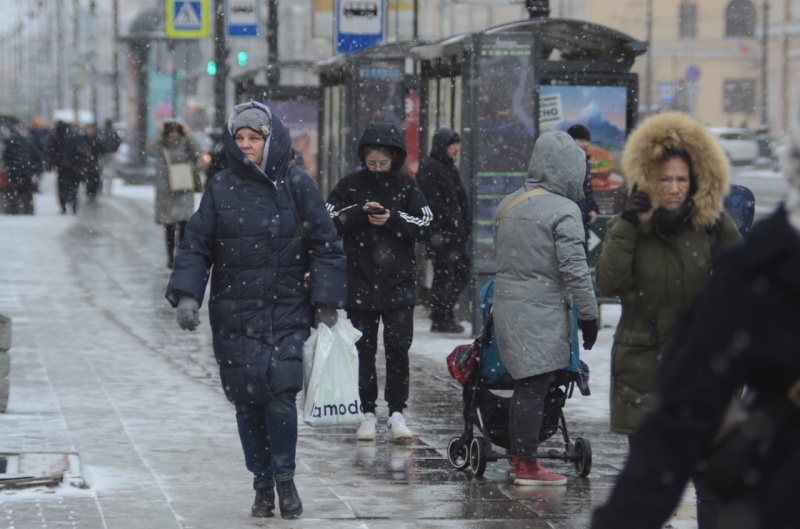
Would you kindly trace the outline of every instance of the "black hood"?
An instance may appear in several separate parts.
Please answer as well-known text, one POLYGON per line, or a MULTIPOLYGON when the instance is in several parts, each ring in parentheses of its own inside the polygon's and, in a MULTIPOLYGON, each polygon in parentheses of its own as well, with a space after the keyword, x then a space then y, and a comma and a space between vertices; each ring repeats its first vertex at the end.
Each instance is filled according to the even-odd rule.
POLYGON ((366 153, 366 147, 376 147, 387 148, 394 152, 391 170, 393 173, 399 171, 404 165, 407 153, 405 146, 404 137, 402 129, 390 123, 376 123, 368 126, 365 130, 359 142, 358 151, 358 156, 363 166, 366 153))
POLYGON ((452 162, 454 160, 447 155, 447 148, 452 144, 461 141, 458 133, 450 129, 443 128, 436 131, 432 140, 432 148, 430 152, 430 157, 445 163, 452 162))

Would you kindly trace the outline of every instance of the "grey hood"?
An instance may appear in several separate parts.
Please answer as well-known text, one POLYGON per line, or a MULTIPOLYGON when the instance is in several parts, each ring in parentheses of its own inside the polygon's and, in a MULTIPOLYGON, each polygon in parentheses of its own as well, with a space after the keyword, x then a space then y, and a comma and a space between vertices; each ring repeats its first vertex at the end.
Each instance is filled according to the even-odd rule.
POLYGON ((586 155, 566 132, 555 131, 542 134, 535 143, 529 166, 526 187, 539 187, 577 202, 584 198, 582 188, 586 173, 586 155))

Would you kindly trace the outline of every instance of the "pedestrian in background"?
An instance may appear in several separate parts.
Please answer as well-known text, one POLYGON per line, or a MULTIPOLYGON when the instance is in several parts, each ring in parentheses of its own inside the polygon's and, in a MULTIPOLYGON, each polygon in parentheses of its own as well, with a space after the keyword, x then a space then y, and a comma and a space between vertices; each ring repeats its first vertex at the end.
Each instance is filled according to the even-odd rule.
POLYGON ((199 323, 199 308, 211 273, 209 312, 215 356, 219 365, 222 385, 227 398, 236 406, 237 423, 247 469, 253 473, 256 496, 250 513, 256 517, 272 517, 275 506, 274 495, 277 487, 281 517, 294 519, 304 511, 294 483, 297 428, 296 394, 303 386, 303 344, 309 336, 311 324, 335 325, 338 307, 345 305, 347 283, 345 257, 319 191, 307 175, 290 164, 290 140, 279 119, 263 104, 251 102, 235 106, 228 122, 227 152, 231 167, 216 175, 208 184, 197 212, 190 219, 167 290, 167 298, 177 309, 177 320, 182 329, 195 330, 199 323), (303 283, 306 271, 309 275, 308 287, 303 283))
POLYGON ((5 144, 3 151, 3 162, 8 175, 9 186, 8 199, 8 214, 34 215, 34 177, 39 166, 40 162, 38 151, 22 123, 17 123, 12 126, 9 137, 5 144))
POLYGON ((424 162, 417 175, 417 180, 433 214, 427 246, 427 251, 434 269, 430 303, 431 332, 460 333, 465 330, 452 313, 461 292, 468 284, 471 265, 468 243, 472 228, 472 215, 466 191, 455 163, 460 149, 460 137, 455 131, 448 129, 438 129, 433 136, 430 158, 424 162))
POLYGON ((73 214, 77 214, 78 204, 78 192, 81 180, 82 161, 79 146, 80 140, 77 126, 58 120, 52 135, 48 138, 48 155, 50 161, 57 172, 57 183, 61 213, 65 215, 70 207, 73 214))
POLYGON ((379 324, 383 320, 386 363, 386 382, 384 396, 388 404, 387 438, 391 440, 412 438, 403 414, 409 394, 410 373, 408 352, 413 338, 413 316, 415 301, 415 265, 414 244, 426 236, 431 222, 431 211, 417 183, 402 170, 406 156, 403 131, 392 123, 378 123, 367 126, 360 140, 357 152, 363 168, 342 178, 331 192, 327 201, 328 210, 341 238, 347 255, 348 286, 347 307, 348 318, 363 335, 356 344, 359 355, 359 392, 365 417, 356 434, 358 440, 372 441, 376 439, 378 385, 376 363, 379 324))
POLYGON ((550 132, 540 136, 535 143, 528 170, 528 177, 522 188, 505 198, 498 207, 495 219, 494 238, 497 271, 492 309, 500 355, 515 383, 511 400, 509 421, 514 484, 526 486, 553 486, 566 484, 566 477, 545 470, 536 457, 545 401, 554 372, 566 368, 569 362, 573 320, 572 306, 576 306, 585 349, 592 349, 597 337, 598 308, 584 249, 584 234, 580 211, 576 203, 581 197, 585 171, 585 156, 569 136, 562 132, 550 132))
POLYGON ((38 192, 43 173, 51 170, 51 165, 48 157, 47 140, 50 133, 41 117, 35 117, 31 119, 30 137, 32 142, 35 147, 38 160, 34 176, 34 192, 38 192))
POLYGON ((122 142, 118 133, 114 128, 112 119, 106 119, 103 127, 99 132, 104 149, 100 161, 100 169, 102 180, 101 190, 105 189, 106 193, 111 194, 112 181, 116 174, 116 159, 115 154, 118 150, 122 142))
POLYGON ((182 241, 185 234, 186 224, 194 212, 194 190, 175 190, 170 189, 169 165, 174 164, 190 163, 196 167, 201 155, 199 145, 189 136, 185 125, 179 121, 169 120, 162 123, 159 132, 147 140, 146 153, 156 159, 155 186, 155 217, 156 223, 164 226, 167 256, 167 268, 173 268, 177 245, 182 241))
POLYGON ((599 208, 594 198, 591 180, 588 149, 591 143, 591 135, 589 130, 585 125, 577 124, 568 128, 567 133, 574 139, 576 143, 586 154, 586 171, 584 181, 582 186, 584 198, 577 202, 581 211, 586 234, 588 241, 589 226, 595 222, 599 212, 599 208))
POLYGON ((689 478, 705 468, 703 478, 721 499, 717 529, 799 529, 800 517, 795 503, 800 496, 800 389, 800 304, 800 142, 800 124, 794 124, 786 174, 790 182, 789 195, 784 205, 754 228, 743 245, 721 255, 703 290, 674 331, 672 343, 663 353, 656 377, 652 412, 646 416, 631 446, 630 457, 607 503, 595 513, 592 529, 659 529, 677 506, 689 478), (746 385, 746 401, 752 403, 741 429, 735 429, 717 445, 713 445, 734 392, 746 385), (734 450, 740 441, 744 450, 734 450))
POLYGON ((102 187, 101 174, 101 157, 104 153, 106 148, 102 136, 98 134, 97 127, 93 124, 89 124, 85 128, 83 133, 80 138, 80 147, 82 163, 82 168, 81 175, 86 187, 86 195, 89 203, 94 203, 102 187))
MULTIPOLYGON (((723 198, 729 187, 729 167, 725 154, 713 137, 703 126, 684 114, 666 113, 651 117, 641 124, 628 139, 622 159, 631 192, 620 214, 610 220, 597 266, 597 288, 605 294, 620 296, 622 311, 612 351, 611 430, 617 433, 634 436, 644 415, 654 405, 653 382, 660 357, 672 337, 675 323, 703 287, 711 274, 712 255, 717 249, 738 243, 742 239, 732 218, 723 211, 723 198)), ((698 520, 701 528, 715 527, 716 499, 698 483, 698 520)))

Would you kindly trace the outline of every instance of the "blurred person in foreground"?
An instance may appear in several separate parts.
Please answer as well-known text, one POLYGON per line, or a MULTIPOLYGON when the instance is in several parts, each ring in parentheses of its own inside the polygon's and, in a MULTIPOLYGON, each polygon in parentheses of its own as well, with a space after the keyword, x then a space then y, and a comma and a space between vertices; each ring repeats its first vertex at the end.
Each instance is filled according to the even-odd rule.
POLYGON ((714 262, 714 273, 673 332, 673 340, 663 355, 657 372, 652 411, 646 416, 632 444, 629 459, 608 502, 594 514, 592 529, 657 529, 663 526, 679 501, 689 477, 700 473, 721 500, 717 528, 722 529, 800 529, 800 512, 796 504, 800 494, 800 327, 800 127, 795 121, 786 173, 790 186, 787 201, 768 218, 756 225, 743 244, 719 256, 714 262), (751 406, 742 426, 720 436, 719 431, 734 392, 743 385, 747 386, 744 401, 751 406))
MULTIPOLYGON (((729 188, 729 166, 724 152, 710 133, 701 125, 685 114, 663 113, 645 120, 629 137, 623 153, 623 163, 631 191, 620 214, 610 220, 597 266, 597 287, 603 294, 620 296, 622 314, 613 340, 610 406, 612 431, 633 438, 645 413, 654 406, 653 380, 663 352, 672 337, 674 324, 704 286, 712 272, 712 256, 717 250, 740 242, 742 238, 733 220, 723 209, 723 199, 729 188)), ((696 482, 698 495, 698 520, 701 528, 715 527, 716 498, 702 486, 702 482, 696 482)))
POLYGON ((332 328, 337 320, 337 308, 345 305, 347 282, 345 256, 319 191, 309 177, 290 163, 290 139, 277 117, 264 105, 253 101, 235 106, 229 119, 226 145, 230 167, 216 175, 207 186, 197 212, 190 218, 169 283, 166 297, 177 310, 177 321, 184 330, 195 330, 199 324, 199 310, 211 271, 209 313, 215 354, 225 395, 235 405, 237 423, 247 469, 252 473, 256 497, 250 513, 255 517, 273 517, 277 489, 281 518, 297 518, 304 511, 293 480, 296 467, 297 422, 296 395, 303 385, 303 344, 309 336, 311 326, 323 323, 332 328), (305 273, 309 273, 308 287, 304 282, 305 273))
POLYGON ((460 137, 454 130, 440 129, 434 133, 430 156, 423 164, 417 175, 417 181, 433 213, 427 248, 434 270, 430 301, 431 332, 460 333, 465 330, 452 313, 461 292, 469 281, 471 259, 468 249, 468 242, 472 227, 472 217, 466 191, 455 163, 460 149, 460 137))
POLYGON ((365 417, 356 433, 356 440, 376 441, 377 421, 378 376, 376 363, 379 325, 383 321, 386 364, 386 379, 384 397, 388 405, 387 439, 393 440, 413 438, 403 413, 409 396, 410 375, 409 350, 412 343, 416 269, 414 249, 415 243, 427 236, 432 213, 416 181, 402 170, 407 153, 402 129, 391 123, 377 123, 367 126, 360 140, 357 153, 363 168, 342 178, 330 193, 327 206, 347 254, 348 285, 347 308, 348 319, 363 334, 356 344, 359 356, 359 392, 365 417))
POLYGON ((509 416, 513 479, 516 486, 557 486, 566 484, 566 477, 545 470, 536 458, 545 401, 554 372, 567 367, 570 357, 573 320, 572 306, 576 306, 585 349, 592 349, 597 337, 598 309, 584 247, 585 238, 580 209, 576 203, 581 197, 586 165, 585 155, 565 132, 550 132, 540 136, 535 143, 528 170, 528 177, 522 188, 505 198, 498 207, 495 219, 494 240, 497 268, 493 307, 493 315, 500 355, 515 383, 509 416))
POLYGON ((155 191, 155 217, 156 223, 164 226, 167 256, 167 268, 173 268, 177 245, 183 240, 187 223, 194 212, 194 190, 174 190, 170 188, 169 165, 189 163, 196 167, 201 155, 199 146, 189 134, 186 125, 176 120, 166 120, 161 124, 159 132, 147 140, 146 149, 147 155, 156 158, 155 191))

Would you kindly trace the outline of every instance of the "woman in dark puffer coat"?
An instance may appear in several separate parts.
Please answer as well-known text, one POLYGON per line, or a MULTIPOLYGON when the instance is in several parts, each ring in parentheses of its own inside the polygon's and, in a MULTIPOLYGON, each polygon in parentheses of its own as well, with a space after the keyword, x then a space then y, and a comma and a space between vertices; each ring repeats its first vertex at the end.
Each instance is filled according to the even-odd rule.
POLYGON ((282 518, 294 518, 302 514, 302 506, 293 482, 297 436, 296 394, 303 385, 302 348, 313 324, 323 322, 332 327, 336 320, 336 308, 344 306, 347 286, 346 261, 338 236, 318 189, 307 175, 292 165, 289 135, 267 106, 251 101, 236 107, 229 120, 226 144, 230 167, 216 175, 207 187, 199 208, 187 225, 167 291, 167 298, 177 309, 178 322, 183 329, 194 330, 199 323, 198 311, 211 270, 209 310, 214 350, 226 396, 236 407, 238 428, 248 470, 253 473, 256 498, 251 515, 262 517, 274 516, 274 488, 278 489, 282 518), (304 286, 304 273, 310 272, 310 290, 304 286), (302 219, 302 237, 297 221, 302 219))

